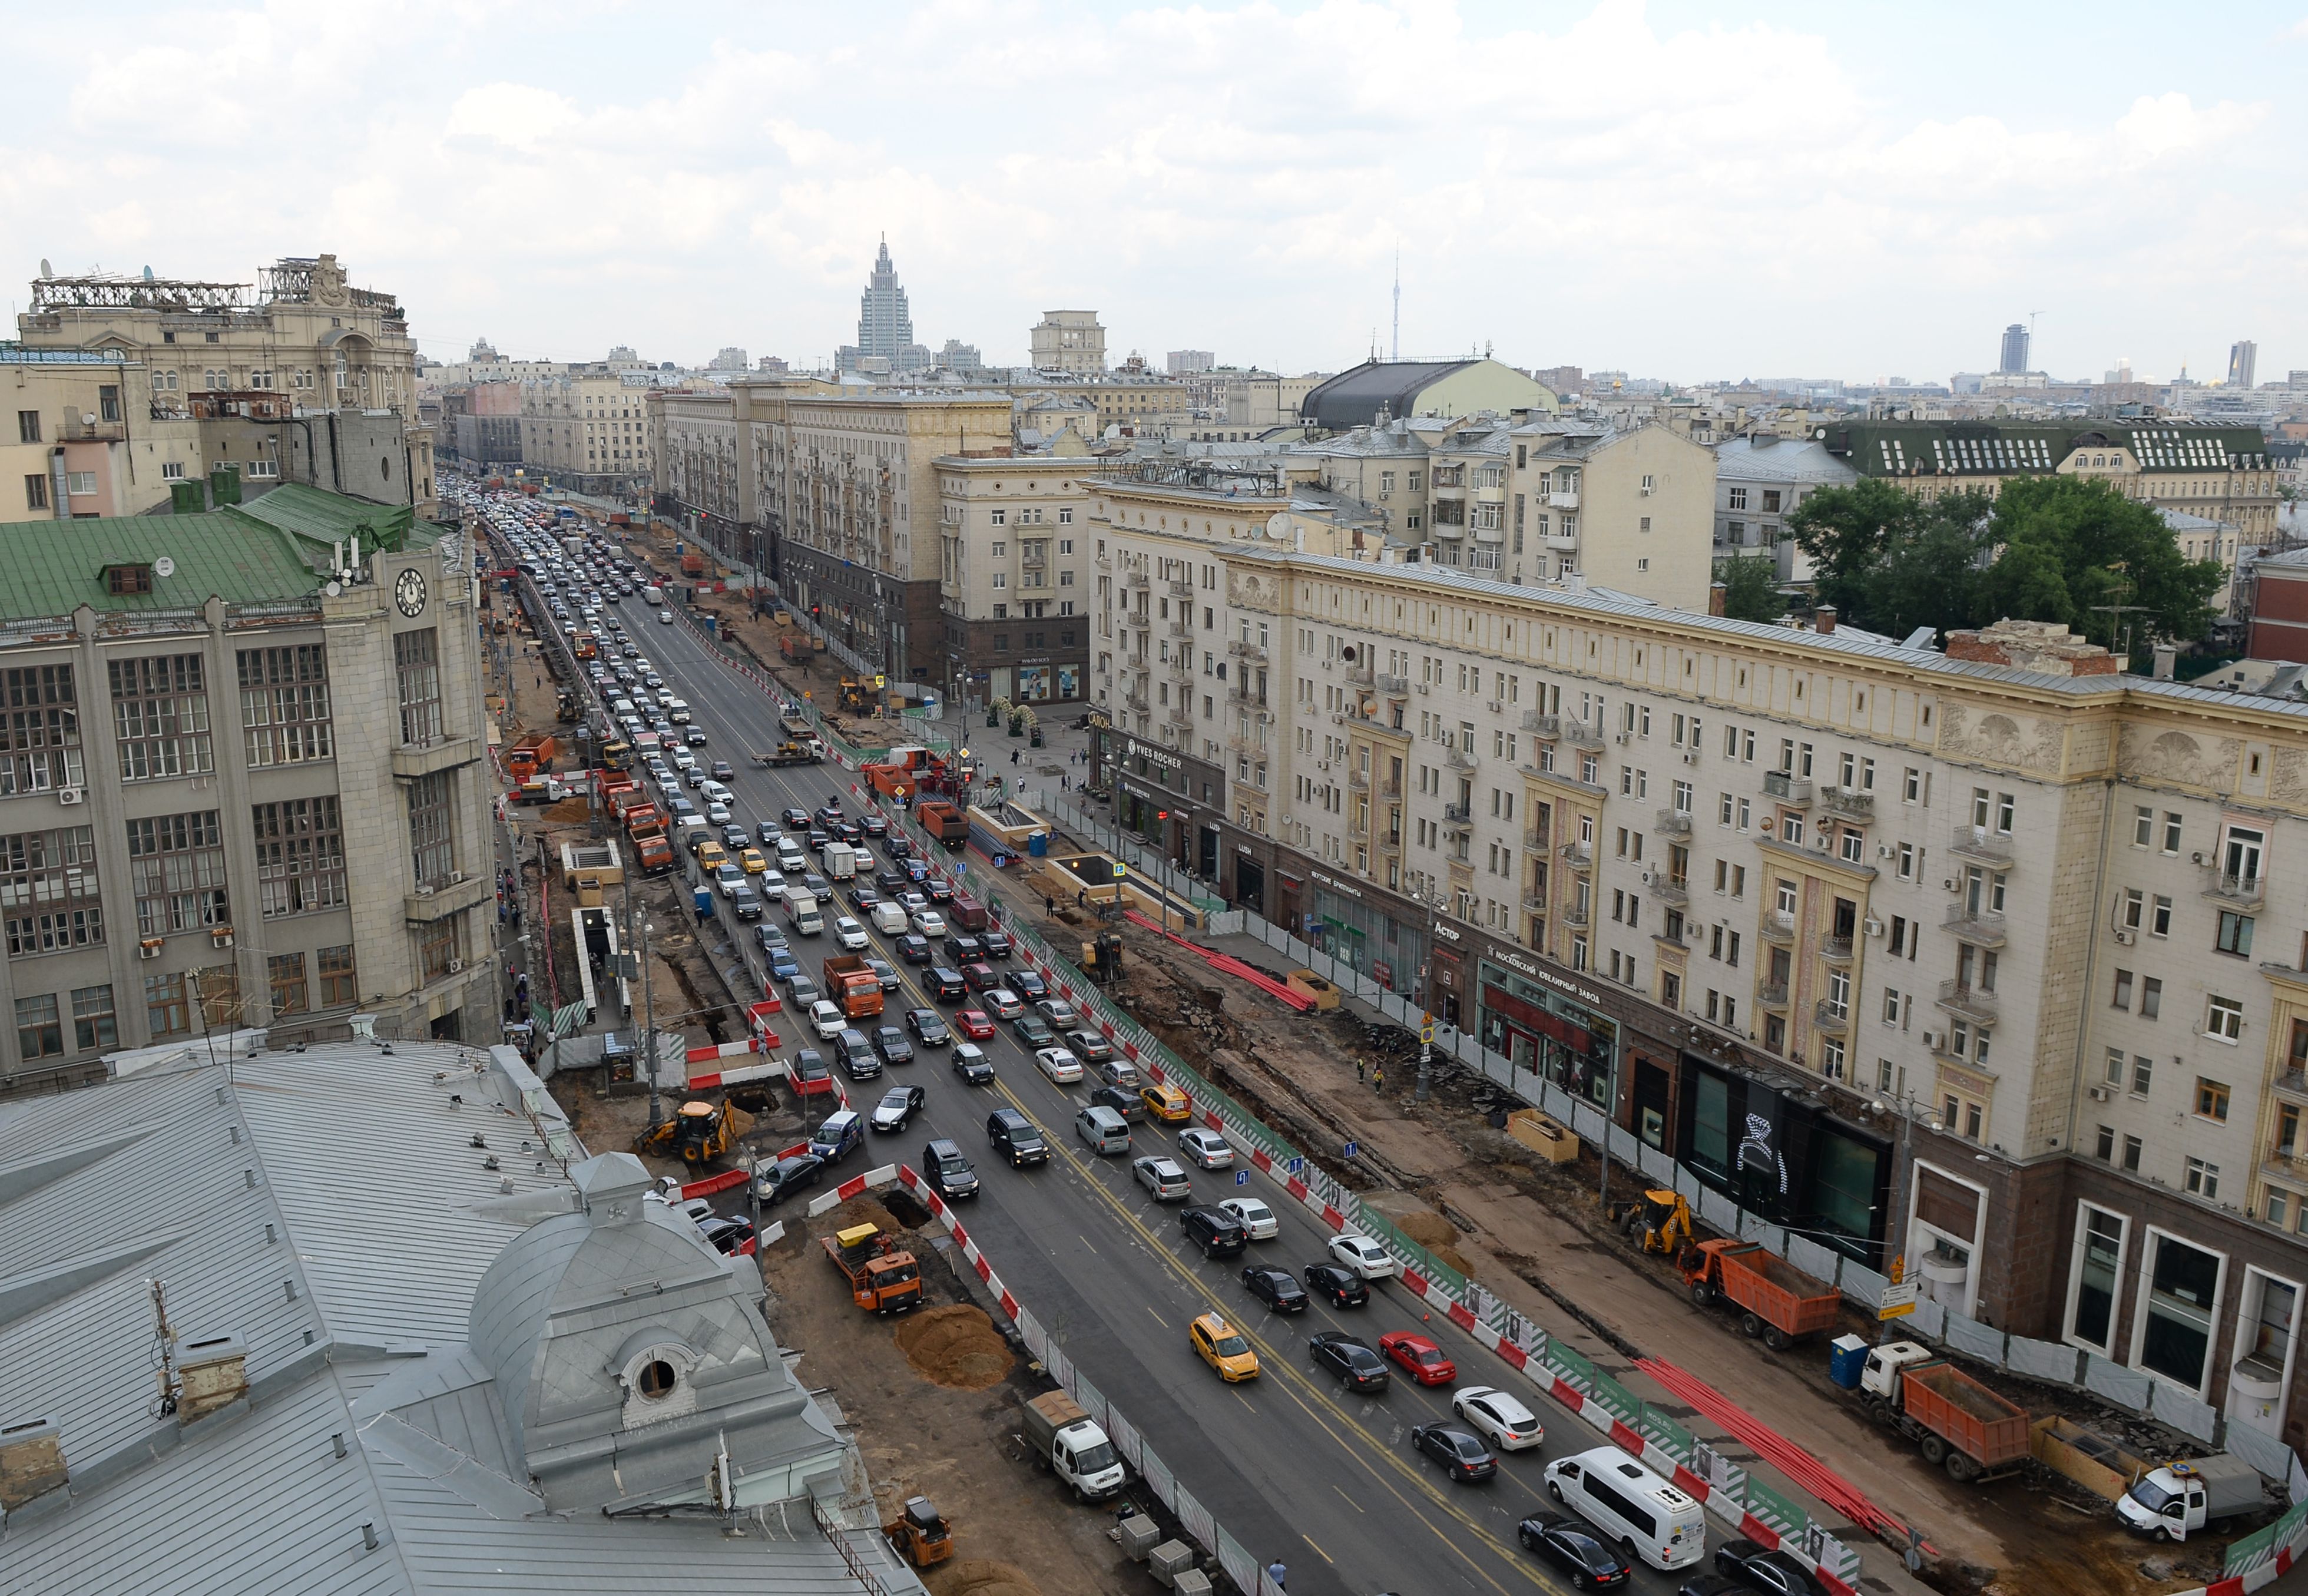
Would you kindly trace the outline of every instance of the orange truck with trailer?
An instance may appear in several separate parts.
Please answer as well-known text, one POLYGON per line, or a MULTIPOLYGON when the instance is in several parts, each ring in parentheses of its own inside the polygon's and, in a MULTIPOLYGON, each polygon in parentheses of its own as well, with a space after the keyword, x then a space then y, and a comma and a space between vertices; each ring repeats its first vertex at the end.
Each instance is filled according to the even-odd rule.
POLYGON ((1680 1262, 1693 1305, 1703 1308, 1719 1298, 1740 1311, 1742 1330, 1751 1337, 1760 1337, 1771 1350, 1782 1350, 1797 1340, 1836 1325, 1839 1313, 1840 1293, 1756 1243, 1714 1238, 1685 1247, 1680 1262))
POLYGON ((530 734, 519 740, 506 756, 507 773, 517 784, 552 768, 552 760, 557 750, 557 742, 552 734, 530 734))
POLYGON ((636 863, 645 876, 663 875, 672 868, 676 860, 665 830, 663 816, 654 805, 644 803, 629 808, 624 818, 625 826, 635 850, 636 863))
POLYGON ((1925 1460, 1941 1465, 1960 1484, 2013 1471, 2032 1456, 2029 1415, 1919 1343, 1902 1341, 1868 1348, 1856 1393, 1880 1423, 1916 1441, 1925 1460))
POLYGON ((961 810, 954 804, 942 800, 933 800, 916 805, 915 815, 928 834, 949 849, 958 849, 967 842, 969 833, 969 821, 961 810))
POLYGON ((779 651, 785 663, 805 667, 826 648, 823 640, 809 634, 788 630, 779 635, 779 651))
POLYGON ((835 954, 825 957, 822 966, 823 988, 827 998, 838 1005, 850 1019, 865 1019, 883 1014, 884 1003, 881 979, 868 965, 863 954, 835 954))

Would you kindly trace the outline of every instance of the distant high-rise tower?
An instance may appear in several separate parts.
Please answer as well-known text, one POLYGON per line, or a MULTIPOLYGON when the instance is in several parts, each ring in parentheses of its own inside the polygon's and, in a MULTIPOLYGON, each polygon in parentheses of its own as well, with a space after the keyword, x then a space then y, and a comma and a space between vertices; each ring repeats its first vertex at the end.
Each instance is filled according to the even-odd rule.
POLYGON ((900 362, 915 341, 906 290, 900 284, 883 237, 868 285, 862 296, 857 349, 862 357, 882 356, 900 362))
POLYGON ((2030 334, 2027 326, 2021 323, 2008 325, 2002 335, 1998 372, 2003 374, 2020 374, 2028 370, 2030 334))
POLYGON ((2232 345, 2229 362, 2227 386, 2248 389, 2254 386, 2256 355, 2256 342, 2252 341, 2239 341, 2232 345))
POLYGON ((1101 375, 1107 371, 1106 331, 1098 322, 1095 311, 1046 310, 1041 322, 1029 328, 1029 358, 1036 369, 1062 371, 1080 375, 1101 375))

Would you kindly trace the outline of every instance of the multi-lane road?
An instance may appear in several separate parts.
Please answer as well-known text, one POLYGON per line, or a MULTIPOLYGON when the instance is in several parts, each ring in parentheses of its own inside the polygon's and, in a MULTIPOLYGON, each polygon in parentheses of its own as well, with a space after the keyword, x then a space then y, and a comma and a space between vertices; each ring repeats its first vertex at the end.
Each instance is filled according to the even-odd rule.
MULTIPOLYGON (((1134 1126, 1132 1155, 1096 1157, 1072 1128, 1089 1088, 1052 1083, 1004 1025, 985 1047, 997 1073, 992 1086, 966 1086, 936 1048, 850 1090, 862 1110, 890 1083, 921 1084, 927 1104, 904 1136, 878 1138, 856 1164, 918 1159, 929 1136, 952 1136, 978 1167, 982 1191, 960 1214, 1010 1287, 1190 1489, 1256 1558, 1287 1562, 1294 1596, 1395 1592, 1409 1596, 1567 1590, 1569 1583, 1516 1544, 1520 1518, 1551 1504, 1539 1480, 1543 1460, 1590 1447, 1594 1432, 1548 1402, 1503 1362, 1453 1332, 1399 1285, 1378 1286, 1367 1308, 1272 1316, 1239 1281, 1239 1268, 1253 1262, 1298 1269, 1324 1257, 1324 1227, 1258 1170, 1238 1187, 1233 1171, 1193 1171, 1196 1202, 1246 1194, 1266 1200, 1280 1219, 1280 1233, 1234 1260, 1206 1261, 1178 1229, 1176 1204, 1155 1204, 1130 1176, 1132 1155, 1176 1150, 1168 1126, 1134 1126), (1449 1417, 1451 1384, 1424 1389, 1400 1374, 1382 1396, 1357 1398, 1311 1367, 1304 1343, 1319 1330, 1346 1330, 1370 1342, 1391 1329, 1424 1329, 1460 1364, 1458 1385, 1497 1385, 1521 1394, 1548 1426, 1544 1446, 1506 1456, 1494 1481, 1455 1486, 1410 1449, 1408 1431, 1421 1422, 1449 1417), (1224 1385, 1188 1347, 1188 1321, 1215 1307, 1258 1350, 1262 1377, 1240 1385, 1224 1385), (1005 1105, 1028 1114, 1054 1151, 1048 1166, 1015 1171, 990 1157, 984 1126, 990 1110, 1005 1105)), ((753 828, 793 806, 814 810, 837 796, 853 815, 861 808, 849 773, 831 765, 762 770, 745 756, 774 739, 774 703, 715 658, 682 624, 662 625, 635 599, 621 606, 631 634, 709 732, 708 753, 736 765, 734 817, 753 828)), ((905 985, 888 997, 888 1014, 935 1005, 883 938, 876 941, 905 985)), ((1672 1593, 1680 1581, 1640 1568, 1635 1589, 1672 1593)), ((811 970, 830 940, 796 937, 796 955, 811 970)), ((763 963, 749 927, 732 936, 756 973, 763 963)), ((782 1016, 789 1043, 801 1034, 798 1015, 782 1016)))

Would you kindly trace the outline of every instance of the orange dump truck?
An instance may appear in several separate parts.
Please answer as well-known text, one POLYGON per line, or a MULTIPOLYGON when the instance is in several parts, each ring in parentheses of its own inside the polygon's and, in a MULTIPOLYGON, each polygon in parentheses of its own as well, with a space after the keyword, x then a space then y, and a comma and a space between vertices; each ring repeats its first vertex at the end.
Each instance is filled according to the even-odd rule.
POLYGON ((1967 1483, 2017 1470, 2031 1458, 2030 1416, 1919 1343, 1899 1341, 1868 1349, 1855 1393, 1881 1423, 1916 1441, 1925 1460, 1941 1465, 1959 1482, 1967 1483))
POLYGON ((662 875, 672 868, 675 859, 665 829, 663 816, 654 805, 645 803, 629 807, 624 818, 626 830, 634 848, 637 865, 646 876, 662 875))
POLYGON ((878 1313, 905 1312, 921 1301, 920 1271, 916 1258, 868 1223, 851 1227, 819 1239, 829 1258, 851 1283, 854 1302, 861 1307, 878 1313))
POLYGON ((856 954, 827 955, 822 963, 823 989, 828 999, 835 1003, 850 1019, 862 1019, 882 1014, 885 1000, 879 976, 868 966, 864 956, 856 954))
POLYGON ((685 553, 680 556, 680 570, 684 575, 693 577, 702 576, 705 570, 705 559, 701 554, 685 553))
POLYGON ((789 631, 779 634, 779 653, 787 663, 805 666, 825 649, 823 641, 811 634, 789 631))
POLYGON ((1716 1239, 1695 1244, 1685 1251, 1681 1264, 1694 1306, 1704 1307, 1719 1298, 1740 1309, 1742 1328, 1750 1337, 1761 1337, 1772 1350, 1782 1350, 1796 1340, 1834 1326, 1839 1315, 1840 1295, 1837 1289, 1815 1279, 1756 1243, 1716 1239))
POLYGON ((506 756, 507 772, 516 784, 551 768, 553 758, 557 750, 557 742, 552 734, 531 734, 519 740, 506 756))
POLYGON ((915 807, 916 816, 928 833, 949 849, 958 849, 969 841, 969 826, 966 815, 953 804, 941 800, 922 802, 915 807))

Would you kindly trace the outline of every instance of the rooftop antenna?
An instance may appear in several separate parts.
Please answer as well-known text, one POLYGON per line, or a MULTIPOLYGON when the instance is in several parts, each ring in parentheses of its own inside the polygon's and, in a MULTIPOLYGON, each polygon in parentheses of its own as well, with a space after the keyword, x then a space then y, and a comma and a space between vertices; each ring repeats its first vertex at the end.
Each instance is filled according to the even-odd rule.
POLYGON ((1399 362, 1399 313, 1400 293, 1399 244, 1398 239, 1395 254, 1395 263, 1392 296, 1392 338, 1391 360, 1399 362))

